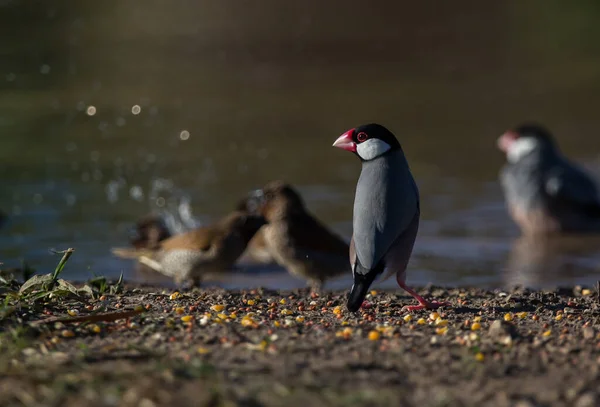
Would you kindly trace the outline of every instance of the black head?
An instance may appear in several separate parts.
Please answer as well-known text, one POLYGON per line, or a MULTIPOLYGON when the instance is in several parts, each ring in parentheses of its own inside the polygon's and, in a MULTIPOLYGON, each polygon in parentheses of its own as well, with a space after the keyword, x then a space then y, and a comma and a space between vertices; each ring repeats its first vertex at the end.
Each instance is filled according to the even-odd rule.
POLYGON ((372 160, 392 151, 401 150, 401 145, 393 134, 388 129, 381 125, 374 123, 362 125, 347 131, 334 142, 333 146, 352 152, 358 155, 361 160, 366 161, 372 160))
POLYGON ((499 149, 505 153, 509 162, 518 162, 523 158, 529 156, 534 153, 541 154, 544 156, 552 155, 558 152, 558 148, 554 139, 550 132, 543 126, 536 124, 523 124, 515 128, 506 132, 498 138, 497 144, 499 149))
POLYGON ((517 134, 518 138, 531 138, 536 140, 543 144, 548 145, 555 146, 555 141, 553 137, 548 129, 540 125, 536 124, 523 124, 513 130, 513 132, 517 134))

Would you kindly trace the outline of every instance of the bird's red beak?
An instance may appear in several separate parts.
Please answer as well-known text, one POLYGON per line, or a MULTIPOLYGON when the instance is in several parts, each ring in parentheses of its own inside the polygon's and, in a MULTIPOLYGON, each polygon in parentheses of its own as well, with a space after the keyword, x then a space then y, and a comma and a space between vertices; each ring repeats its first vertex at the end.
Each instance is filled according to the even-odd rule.
POLYGON ((519 136, 516 132, 512 131, 507 131, 502 135, 498 138, 497 143, 498 148, 505 153, 507 153, 509 149, 512 144, 519 136))
POLYGON ((356 143, 352 140, 354 129, 351 129, 341 135, 333 144, 333 146, 339 148, 352 152, 356 152, 357 148, 356 143))

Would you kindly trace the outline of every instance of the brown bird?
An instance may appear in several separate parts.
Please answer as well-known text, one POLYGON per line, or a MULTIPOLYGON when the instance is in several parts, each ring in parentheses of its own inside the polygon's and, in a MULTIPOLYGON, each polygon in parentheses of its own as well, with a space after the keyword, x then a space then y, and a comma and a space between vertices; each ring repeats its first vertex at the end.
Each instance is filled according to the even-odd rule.
POLYGON ((264 240, 269 252, 276 262, 287 269, 291 274, 307 279, 313 289, 320 290, 327 279, 349 271, 348 254, 349 246, 342 239, 331 232, 308 212, 301 197, 291 186, 280 181, 275 181, 268 184, 261 190, 253 192, 248 202, 249 210, 254 209, 264 216, 267 223, 262 229, 264 240))
MULTIPOLYGON (((250 241, 243 256, 242 257, 250 259, 255 262, 266 264, 277 263, 269 251, 264 234, 264 226, 259 229, 255 235, 250 241)), ((250 198, 241 199, 236 207, 236 210, 243 211, 248 211, 248 205, 250 198)))
POLYGON ((160 215, 150 214, 140 219, 136 224, 136 228, 135 233, 130 240, 132 246, 137 249, 151 249, 153 250, 158 248, 160 242, 172 236, 164 220, 160 215))
POLYGON ((196 229, 185 233, 173 236, 159 242, 155 248, 132 249, 112 249, 113 254, 123 258, 132 258, 160 273, 173 278, 178 285, 189 283, 199 285, 204 275, 226 271, 232 267, 244 251, 249 241, 260 228, 265 224, 265 220, 262 216, 249 214, 241 211, 236 211, 223 218, 213 225, 196 229))

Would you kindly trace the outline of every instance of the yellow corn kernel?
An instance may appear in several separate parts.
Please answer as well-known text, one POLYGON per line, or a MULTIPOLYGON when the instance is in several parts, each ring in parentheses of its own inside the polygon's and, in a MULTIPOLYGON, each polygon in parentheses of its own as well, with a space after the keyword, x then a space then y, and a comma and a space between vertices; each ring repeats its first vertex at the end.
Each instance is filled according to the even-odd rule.
POLYGON ((513 315, 510 313, 506 313, 504 316, 504 320, 508 322, 513 320, 513 315))
POLYGON ((181 321, 185 322, 189 322, 193 320, 193 316, 189 315, 186 315, 181 317, 181 321))
POLYGON ((403 318, 404 321, 406 322, 410 322, 413 318, 409 313, 407 316, 406 314, 403 318))
POLYGON ((279 304, 285 305, 286 303, 286 301, 283 297, 279 302, 281 303, 279 304))
POLYGON ((252 306, 256 304, 256 301, 251 299, 249 300, 247 300, 247 305, 252 306))
POLYGON ((429 319, 433 321, 437 320, 439 317, 440 319, 440 317, 439 313, 435 312, 433 312, 429 315, 429 319))
POLYGON ((145 308, 144 307, 144 306, 139 304, 134 307, 134 311, 139 312, 143 312, 145 308))
POLYGON ((520 312, 516 314, 518 318, 523 319, 525 319, 527 317, 528 313, 526 312, 520 312))
POLYGON ((175 292, 171 294, 169 298, 171 299, 169 300, 174 300, 178 298, 180 295, 180 293, 179 292, 175 292))
POLYGON ((301 316, 297 316, 299 317, 296 317, 296 322, 299 323, 303 323, 305 321, 305 317, 301 316))
POLYGON ((471 329, 472 331, 476 331, 481 329, 481 324, 478 322, 476 322, 471 325, 471 329))
POLYGON ((291 315, 294 313, 290 310, 288 309, 284 309, 281 311, 281 315, 286 316, 291 315))
POLYGON ((235 319, 237 318, 237 314, 236 313, 232 313, 228 316, 230 317, 228 318, 235 319))
POLYGON ((278 321, 274 321, 273 324, 275 327, 281 327, 281 323, 278 321))
POLYGON ((242 318, 240 322, 242 326, 247 327, 255 325, 256 322, 250 317, 246 316, 242 318))
POLYGON ((197 350, 198 353, 201 354, 206 354, 210 353, 210 350, 207 348, 203 347, 199 347, 197 350))
POLYGON ((545 337, 547 337, 551 336, 552 332, 551 330, 548 330, 542 333, 544 334, 541 334, 545 337))
POLYGON ((72 316, 73 317, 79 315, 79 311, 76 309, 71 309, 67 311, 68 315, 72 316))
POLYGON ((336 315, 340 315, 342 312, 341 308, 340 306, 336 306, 336 308, 335 306, 332 312, 336 315))
POLYGON ((348 326, 350 324, 349 321, 342 321, 341 325, 344 326, 348 326))
POLYGON ((175 313, 179 315, 180 315, 184 314, 185 310, 183 307, 179 307, 175 308, 175 313))
POLYGON ((217 317, 222 320, 226 320, 227 319, 227 315, 222 313, 218 313, 220 314, 217 314, 217 317))
POLYGON ((61 332, 61 336, 66 338, 70 338, 75 336, 75 333, 73 331, 69 330, 64 330, 61 332))
POLYGON ((448 325, 448 320, 444 320, 444 319, 439 318, 435 320, 435 325, 437 326, 441 326, 443 327, 448 325))
POLYGON ((372 341, 376 341, 380 339, 380 335, 381 336, 379 332, 375 330, 371 330, 368 335, 368 339, 372 341))
POLYGON ((439 335, 445 335, 448 331, 448 327, 439 327, 441 328, 436 328, 436 334, 439 335))
POLYGON ((483 362, 485 358, 483 353, 479 352, 475 354, 475 360, 479 362, 483 362))
POLYGON ((555 320, 557 321, 561 321, 563 318, 563 314, 558 314, 557 316, 556 314, 555 320))
POLYGON ((371 290, 370 293, 372 297, 373 295, 373 297, 377 295, 379 293, 375 290, 371 290))
POLYGON ((581 294, 584 296, 588 296, 592 293, 590 289, 582 289, 581 294))
POLYGON ((473 321, 476 322, 481 322, 482 318, 481 316, 477 316, 473 318, 473 321))
POLYGON ((91 328, 92 332, 96 333, 100 333, 101 331, 101 330, 100 326, 99 326, 95 324, 91 326, 91 328))
POLYGON ((419 325, 423 325, 427 323, 426 322, 424 318, 419 318, 421 319, 418 319, 416 323, 419 325))
POLYGON ((210 309, 216 312, 220 312, 224 310, 225 306, 223 305, 214 305, 210 307, 210 309))

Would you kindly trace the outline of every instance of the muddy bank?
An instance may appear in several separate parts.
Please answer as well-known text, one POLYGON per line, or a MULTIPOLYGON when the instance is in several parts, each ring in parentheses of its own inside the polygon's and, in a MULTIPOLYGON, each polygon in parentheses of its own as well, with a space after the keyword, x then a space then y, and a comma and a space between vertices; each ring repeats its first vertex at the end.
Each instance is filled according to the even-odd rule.
POLYGON ((477 289, 420 288, 422 294, 452 302, 453 308, 408 313, 400 309, 413 299, 393 292, 371 292, 363 309, 355 315, 345 311, 345 291, 312 295, 307 291, 278 292, 261 290, 228 292, 218 289, 204 289, 183 293, 152 287, 125 285, 81 290, 78 286, 69 294, 17 304, 7 288, 2 295, 5 304, 2 315, 0 398, 4 405, 124 405, 128 406, 189 405, 307 406, 312 405, 500 406, 595 406, 600 404, 600 308, 595 287, 566 289, 545 292, 516 289, 512 291, 488 291, 477 289))

